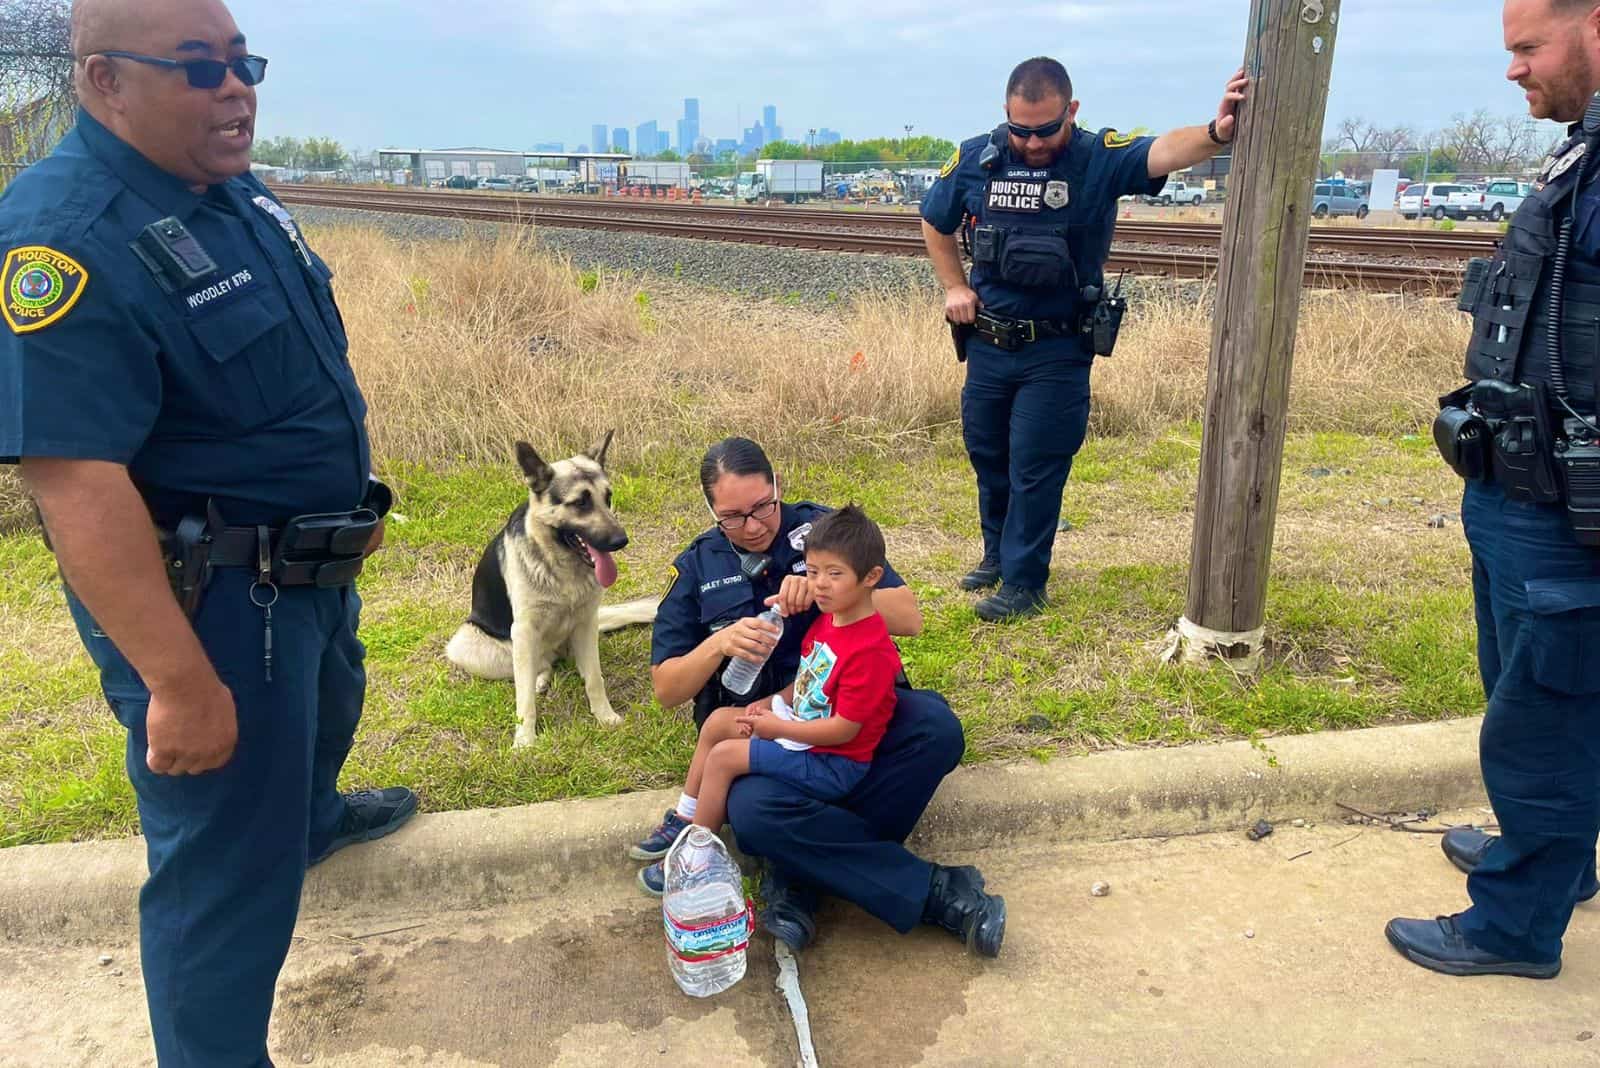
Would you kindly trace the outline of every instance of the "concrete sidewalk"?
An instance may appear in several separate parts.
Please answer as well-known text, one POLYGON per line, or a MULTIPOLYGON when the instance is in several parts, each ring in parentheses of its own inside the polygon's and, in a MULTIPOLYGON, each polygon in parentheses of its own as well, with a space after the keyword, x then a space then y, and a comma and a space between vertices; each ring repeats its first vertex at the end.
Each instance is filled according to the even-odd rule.
MULTIPOLYGON (((977 863, 1010 906, 1008 937, 998 962, 968 958, 953 938, 929 928, 901 938, 847 905, 825 906, 819 943, 800 958, 818 1060, 827 1068, 995 1065, 1349 1065, 1552 1066, 1600 1064, 1600 907, 1581 906, 1569 932, 1564 973, 1554 981, 1446 978, 1415 968, 1386 945, 1381 928, 1392 915, 1428 916, 1465 907, 1464 879, 1439 854, 1438 838, 1332 823, 1304 828, 1284 826, 1260 843, 1236 833, 1102 843, 1008 845, 939 859, 977 863), (1096 880, 1112 885, 1107 898, 1089 896, 1096 880)), ((633 865, 619 859, 580 888, 477 910, 442 913, 385 908, 351 918, 306 920, 286 968, 274 1023, 273 1050, 279 1065, 316 1064, 334 1068, 639 1065, 790 1066, 798 1050, 791 1018, 775 989, 772 943, 759 935, 745 980, 719 998, 699 1002, 679 994, 666 969, 657 903, 635 890, 633 865)), ((0 948, 0 1019, 7 1022, 0 1064, 41 1068, 152 1065, 135 948, 126 938, 75 943, 11 942, 0 948)), ((1460 822, 1486 819, 1475 807, 1445 817, 1460 822)))

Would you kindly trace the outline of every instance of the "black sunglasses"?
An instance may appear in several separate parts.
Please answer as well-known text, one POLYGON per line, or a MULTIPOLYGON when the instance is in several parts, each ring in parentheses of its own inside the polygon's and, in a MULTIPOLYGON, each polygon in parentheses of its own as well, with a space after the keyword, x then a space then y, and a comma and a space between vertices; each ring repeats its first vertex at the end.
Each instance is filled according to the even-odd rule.
POLYGON ((1030 127, 1013 123, 1008 120, 1007 127, 1012 135, 1024 141, 1036 136, 1042 140, 1048 139, 1056 135, 1066 123, 1066 112, 1056 120, 1042 125, 1030 127))
POLYGON ((207 90, 216 89, 224 83, 230 69, 245 86, 254 86, 263 82, 268 60, 260 56, 248 55, 224 61, 209 59, 174 60, 124 51, 103 51, 96 54, 108 57, 125 59, 170 70, 183 69, 191 88, 207 90))

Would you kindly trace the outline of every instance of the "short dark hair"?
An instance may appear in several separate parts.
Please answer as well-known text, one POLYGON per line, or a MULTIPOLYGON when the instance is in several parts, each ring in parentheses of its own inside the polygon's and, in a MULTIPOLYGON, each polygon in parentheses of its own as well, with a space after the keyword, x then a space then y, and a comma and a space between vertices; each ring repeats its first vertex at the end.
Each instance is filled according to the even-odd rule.
POLYGON ((762 475, 771 483, 775 481, 772 465, 764 452, 758 444, 748 438, 733 436, 713 444, 704 455, 700 469, 700 482, 708 505, 712 500, 712 490, 719 479, 726 474, 741 476, 762 475))
POLYGON ((1020 96, 1029 103, 1037 103, 1052 94, 1059 95, 1065 104, 1072 101, 1072 83, 1064 66, 1056 60, 1048 57, 1036 57, 1027 60, 1017 66, 1011 74, 1007 84, 1006 97, 1020 96))
POLYGON ((837 555, 849 565, 859 580, 875 567, 885 566, 886 560, 886 545, 881 529, 857 505, 851 504, 817 519, 807 537, 805 544, 806 552, 823 551, 837 555))

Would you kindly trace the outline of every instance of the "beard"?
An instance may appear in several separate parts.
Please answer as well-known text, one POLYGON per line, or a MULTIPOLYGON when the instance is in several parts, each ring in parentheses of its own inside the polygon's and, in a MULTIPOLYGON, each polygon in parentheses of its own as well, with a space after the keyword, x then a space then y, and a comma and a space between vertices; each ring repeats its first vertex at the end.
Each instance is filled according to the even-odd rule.
POLYGON ((1570 45, 1568 54, 1558 69, 1560 73, 1551 80, 1536 82, 1522 87, 1537 94, 1537 99, 1530 102, 1530 112, 1534 118, 1570 123, 1582 118, 1597 87, 1595 67, 1589 55, 1575 38, 1570 45))

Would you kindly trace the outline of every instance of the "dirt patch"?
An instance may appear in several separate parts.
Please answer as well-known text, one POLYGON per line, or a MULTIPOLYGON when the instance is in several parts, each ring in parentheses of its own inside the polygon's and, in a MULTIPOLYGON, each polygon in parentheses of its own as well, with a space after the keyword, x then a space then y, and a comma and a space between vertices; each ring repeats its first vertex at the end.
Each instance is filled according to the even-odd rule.
POLYGON ((752 943, 746 976, 733 990, 710 1000, 683 996, 665 970, 659 912, 647 909, 610 911, 578 926, 555 920, 531 935, 512 938, 432 937, 410 946, 378 946, 348 963, 332 965, 281 987, 276 1011, 274 1050, 290 1062, 381 1049, 421 1048, 429 1054, 452 1054, 509 1068, 552 1064, 560 1056, 563 1037, 578 1028, 619 1023, 633 1033, 654 1031, 673 1019, 692 1023, 731 1006, 737 1032, 767 1064, 795 1062, 793 1034, 774 995, 775 966, 770 941, 763 936, 752 943))

